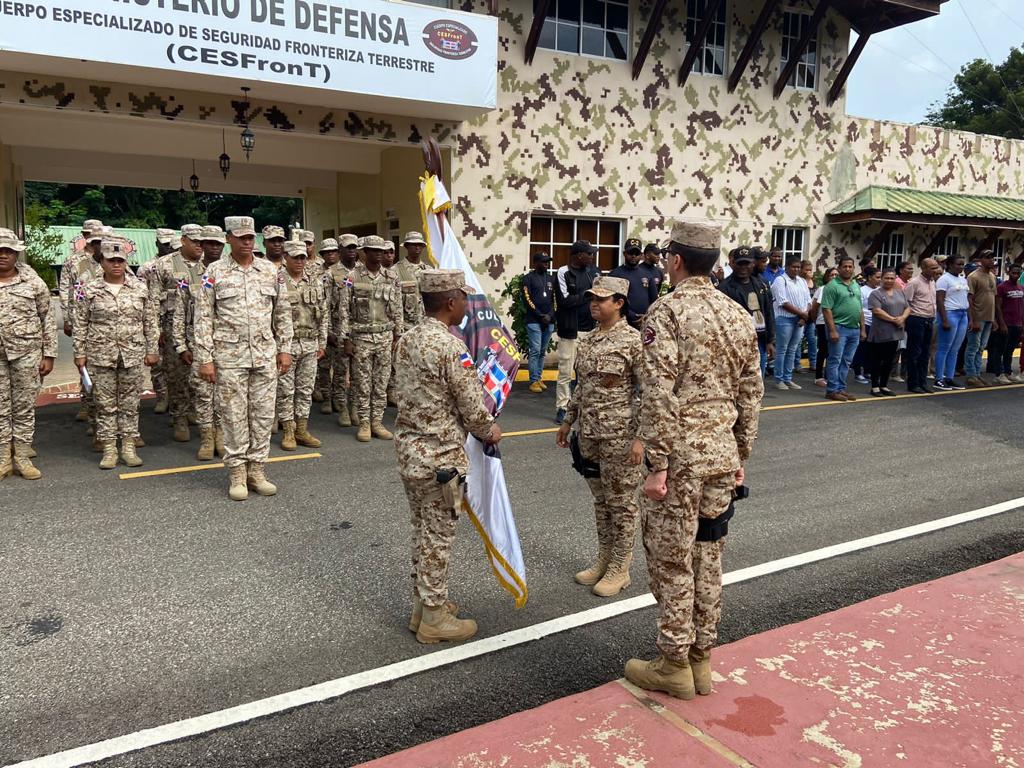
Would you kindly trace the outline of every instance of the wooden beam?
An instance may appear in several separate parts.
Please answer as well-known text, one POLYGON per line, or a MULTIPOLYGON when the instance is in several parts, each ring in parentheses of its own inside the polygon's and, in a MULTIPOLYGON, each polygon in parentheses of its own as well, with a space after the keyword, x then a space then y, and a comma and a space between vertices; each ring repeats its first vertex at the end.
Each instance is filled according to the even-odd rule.
POLYGON ((979 245, 972 255, 969 261, 973 261, 977 259, 982 251, 988 250, 992 250, 995 243, 1002 231, 1001 229, 991 229, 984 240, 979 245))
POLYGON ((539 42, 539 38, 553 0, 537 0, 538 4, 536 9, 531 27, 527 38, 524 57, 526 64, 531 65, 539 42))
MULTIPOLYGON (((790 50, 790 56, 774 88, 773 94, 776 99, 780 96, 794 72, 801 58, 809 45, 811 38, 816 32, 832 0, 819 0, 818 4, 811 16, 810 20, 796 45, 795 50, 790 50)), ((820 65, 820 56, 818 64, 820 65)))
POLYGON ((704 15, 699 26, 695 31, 694 40, 688 47, 678 74, 678 85, 683 86, 688 78, 696 58, 703 48, 708 33, 720 7, 725 0, 707 0, 704 15))
POLYGON ((918 255, 918 264, 926 258, 930 258, 944 242, 945 238, 949 235, 953 228, 949 224, 941 227, 922 252, 918 255))
POLYGON ((892 222, 886 222, 878 233, 860 259, 860 264, 874 258, 880 249, 888 240, 890 236, 897 226, 897 224, 892 222))
POLYGON ((770 22, 773 15, 781 0, 765 0, 765 3, 730 74, 728 82, 728 93, 734 92, 755 50, 770 22))
POLYGON ((837 75, 829 91, 827 99, 828 105, 832 105, 838 98, 844 88, 849 76, 872 34, 869 30, 860 34, 853 48, 848 55, 841 69, 837 75))
POLYGON ((635 53, 632 71, 632 79, 637 80, 643 68, 647 56, 660 28, 662 17, 668 0, 656 0, 649 19, 648 24, 640 43, 635 53))

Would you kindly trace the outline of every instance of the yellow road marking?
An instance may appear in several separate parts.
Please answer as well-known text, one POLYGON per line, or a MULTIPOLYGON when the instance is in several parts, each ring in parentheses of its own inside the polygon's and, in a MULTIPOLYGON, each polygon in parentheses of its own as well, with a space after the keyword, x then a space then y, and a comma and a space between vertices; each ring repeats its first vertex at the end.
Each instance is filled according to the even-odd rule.
MULTIPOLYGON (((222 463, 211 463, 207 464, 153 470, 120 474, 118 479, 125 480, 161 476, 222 468, 226 466, 222 463)), ((266 462, 270 463, 299 460, 321 458, 323 454, 317 453, 307 453, 269 458, 266 462)))

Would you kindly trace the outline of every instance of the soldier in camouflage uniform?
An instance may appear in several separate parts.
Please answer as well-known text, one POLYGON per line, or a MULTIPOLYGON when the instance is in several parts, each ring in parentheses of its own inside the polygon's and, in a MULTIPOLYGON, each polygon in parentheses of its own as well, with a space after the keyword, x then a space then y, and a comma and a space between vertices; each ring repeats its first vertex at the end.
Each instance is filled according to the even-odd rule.
POLYGON ((282 227, 274 225, 265 225, 262 230, 263 241, 266 251, 265 258, 277 267, 284 267, 284 254, 285 232, 282 227))
POLYGON ((404 331, 400 284, 396 273, 381 266, 380 260, 385 248, 385 241, 377 236, 367 236, 362 240, 366 263, 355 266, 342 287, 338 310, 339 338, 343 341, 346 354, 353 358, 359 423, 357 438, 360 442, 368 442, 372 436, 381 439, 392 439, 393 435, 383 425, 387 386, 390 378, 393 346, 404 331))
MULTIPOLYGON (((58 291, 64 334, 69 337, 72 335, 72 322, 71 318, 72 308, 70 301, 75 263, 84 256, 91 257, 100 241, 90 242, 90 236, 94 230, 98 232, 102 229, 103 225, 99 220, 89 219, 83 223, 81 233, 86 242, 82 252, 75 251, 72 247, 71 253, 66 258, 62 267, 58 284, 58 291)), ((78 420, 84 421, 86 417, 78 420)))
MULTIPOLYGON (((409 232, 404 236, 402 244, 406 251, 405 256, 392 269, 398 274, 401 284, 404 325, 407 330, 421 322, 424 316, 424 311, 418 283, 418 275, 428 267, 419 260, 427 244, 419 232, 409 232)), ((388 391, 388 404, 395 404, 395 369, 393 364, 391 381, 388 391)), ((393 244, 388 240, 388 253, 392 253, 393 244)), ((384 266, 390 267, 393 265, 385 263, 384 266)))
MULTIPOLYGON (((71 265, 68 298, 69 308, 67 317, 71 322, 73 340, 74 336, 74 324, 77 314, 75 307, 75 297, 80 294, 86 284, 101 277, 103 273, 101 262, 100 244, 104 237, 113 237, 113 228, 105 226, 101 226, 92 230, 87 239, 87 250, 71 265)), ((86 392, 83 385, 81 392, 81 406, 76 420, 89 422, 87 433, 93 436, 93 449, 100 452, 102 448, 96 432, 96 409, 93 392, 86 392)))
POLYGON ((330 293, 330 310, 331 316, 329 337, 328 355, 333 357, 330 396, 334 410, 338 413, 338 426, 348 427, 359 423, 352 374, 351 357, 345 353, 339 334, 339 309, 342 291, 347 277, 357 262, 358 238, 351 234, 343 234, 340 238, 339 261, 329 269, 325 277, 330 293))
MULTIPOLYGON (((218 413, 215 408, 215 387, 213 383, 203 380, 199 374, 199 365, 195 357, 194 323, 196 302, 203 289, 201 277, 178 286, 175 296, 176 303, 172 321, 173 350, 190 373, 189 380, 201 441, 197 454, 199 461, 213 460, 214 454, 224 456, 223 434, 218 413)), ((200 237, 203 250, 202 269, 206 270, 213 263, 219 260, 226 242, 223 230, 217 226, 205 226, 201 228, 200 237)))
POLYGON ((643 444, 637 437, 637 395, 641 375, 642 351, 639 333, 626 322, 629 281, 616 277, 598 277, 585 296, 591 303, 591 313, 598 325, 594 332, 579 342, 575 364, 576 386, 571 397, 566 416, 557 435, 557 444, 568 448, 570 427, 576 423, 580 454, 583 458, 600 465, 600 476, 587 479, 594 501, 598 540, 598 554, 594 565, 575 575, 576 582, 591 587, 594 594, 604 597, 614 596, 630 584, 629 570, 632 559, 639 508, 637 494, 641 479, 643 444))
POLYGON ((117 437, 121 438, 121 458, 130 468, 143 464, 136 452, 139 402, 143 379, 142 365, 153 366, 158 360, 157 304, 151 298, 147 287, 128 270, 125 252, 127 244, 124 239, 105 239, 101 243, 103 276, 88 283, 75 294, 74 348, 75 364, 81 370, 87 370, 92 380, 96 410, 96 436, 104 449, 99 468, 112 470, 118 462, 117 437))
POLYGON ((297 445, 318 448, 322 443, 308 432, 308 418, 311 405, 311 397, 317 373, 317 364, 326 352, 328 324, 327 302, 323 278, 311 275, 305 268, 308 257, 304 242, 292 240, 286 243, 285 268, 282 272, 292 315, 293 339, 291 347, 292 365, 288 371, 279 375, 277 387, 277 415, 282 425, 281 447, 285 450, 295 450, 297 445))
MULTIPOLYGON (((319 391, 322 398, 320 410, 322 414, 331 414, 334 409, 334 399, 332 393, 332 370, 336 360, 335 346, 328 346, 323 357, 319 361, 317 367, 317 379, 314 391, 319 391)), ((327 301, 328 311, 331 309, 333 292, 330 271, 339 261, 339 251, 337 239, 328 238, 322 241, 319 250, 320 255, 323 260, 324 272, 322 278, 322 284, 327 301)))
MULTIPOLYGON (((180 249, 180 237, 173 229, 165 228, 156 228, 155 240, 157 253, 155 258, 142 265, 137 271, 137 275, 148 287, 150 274, 155 267, 158 259, 180 249)), ((151 379, 156 398, 154 413, 159 414, 167 413, 169 409, 169 399, 163 354, 158 364, 151 369, 151 379)))
POLYGON ((229 497, 233 500, 245 500, 250 487, 261 495, 274 495, 278 489, 266 478, 264 466, 268 456, 277 376, 287 372, 291 366, 292 320, 284 277, 269 260, 254 258, 255 231, 252 217, 227 217, 224 222, 231 251, 230 257, 211 264, 202 277, 203 288, 196 306, 195 329, 195 356, 200 365, 200 377, 215 385, 215 400, 220 409, 226 453, 224 460, 230 474, 229 497))
POLYGON ((181 249, 157 259, 147 278, 152 302, 160 308, 161 348, 163 352, 163 366, 168 390, 169 408, 173 421, 175 441, 186 442, 190 439, 188 417, 192 401, 192 395, 189 383, 189 368, 173 350, 173 317, 177 302, 177 294, 199 281, 204 270, 201 225, 187 224, 181 228, 181 249))
POLYGON ((307 255, 307 260, 305 268, 313 278, 320 278, 326 270, 324 261, 320 255, 316 252, 315 245, 315 236, 312 231, 303 229, 292 229, 292 238, 300 241, 304 243, 307 255))
POLYGON ((457 607, 448 601, 448 569, 461 493, 461 480, 469 466, 464 446, 468 432, 489 443, 499 442, 502 433, 485 407, 475 368, 464 343, 451 334, 449 326, 459 324, 465 315, 468 295, 472 293, 461 270, 427 270, 420 277, 427 318, 401 337, 396 351, 398 379, 399 412, 396 421, 396 446, 399 469, 410 505, 412 528, 411 573, 413 584, 413 612, 409 627, 420 643, 467 640, 477 632, 476 621, 456 618, 457 607), (454 470, 452 478, 442 484, 438 471, 454 470))
POLYGON ((747 311, 711 285, 709 275, 720 255, 721 228, 716 225, 680 222, 673 227, 667 269, 675 289, 652 305, 646 317, 642 336, 644 359, 640 423, 650 469, 642 500, 643 532, 651 588, 660 608, 658 646, 661 655, 651 663, 632 658, 625 667, 626 678, 636 685, 684 699, 711 692, 710 648, 716 643, 721 597, 721 552, 725 541, 699 540, 699 520, 713 521, 728 509, 735 487, 743 483, 743 468, 755 441, 763 389, 756 336, 747 311))
POLYGON ((40 479, 41 473, 31 462, 35 423, 36 400, 41 379, 51 372, 57 353, 56 321, 52 316, 49 289, 30 266, 18 263, 18 255, 26 248, 10 229, 0 229, 0 480, 15 472, 26 479, 40 479))

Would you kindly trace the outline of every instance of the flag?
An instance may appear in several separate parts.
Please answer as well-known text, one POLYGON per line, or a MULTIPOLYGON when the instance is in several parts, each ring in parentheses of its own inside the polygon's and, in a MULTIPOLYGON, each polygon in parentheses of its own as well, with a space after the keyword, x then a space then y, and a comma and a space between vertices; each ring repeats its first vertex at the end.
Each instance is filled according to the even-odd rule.
MULTIPOLYGON (((475 291, 467 300, 467 313, 460 327, 449 329, 466 344, 469 353, 461 358, 463 366, 476 368, 485 405, 497 417, 507 401, 516 372, 523 359, 510 332, 504 326, 483 292, 478 279, 459 243, 445 213, 452 204, 441 180, 428 173, 421 178, 420 204, 427 244, 427 259, 440 268, 463 270, 467 282, 475 291)), ((517 609, 525 605, 528 596, 522 552, 497 446, 487 446, 470 434, 465 447, 469 462, 463 507, 481 538, 495 578, 514 598, 517 609)))
POLYGON ((215 278, 207 273, 204 273, 202 277, 202 287, 205 289, 213 289, 215 282, 215 278))
POLYGON ((177 286, 178 290, 183 291, 187 291, 189 288, 189 283, 187 278, 182 278, 177 280, 177 286))

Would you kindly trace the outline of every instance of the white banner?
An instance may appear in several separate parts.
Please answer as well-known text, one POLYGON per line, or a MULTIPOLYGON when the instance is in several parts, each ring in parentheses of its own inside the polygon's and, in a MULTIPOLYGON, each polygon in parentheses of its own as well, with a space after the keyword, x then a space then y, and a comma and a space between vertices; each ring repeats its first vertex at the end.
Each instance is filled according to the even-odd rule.
POLYGON ((387 0, 348 0, 342 5, 323 0, 68 0, 55 4, 0 0, 0 51, 233 78, 249 83, 262 81, 333 91, 491 109, 496 107, 497 50, 497 18, 387 0))

